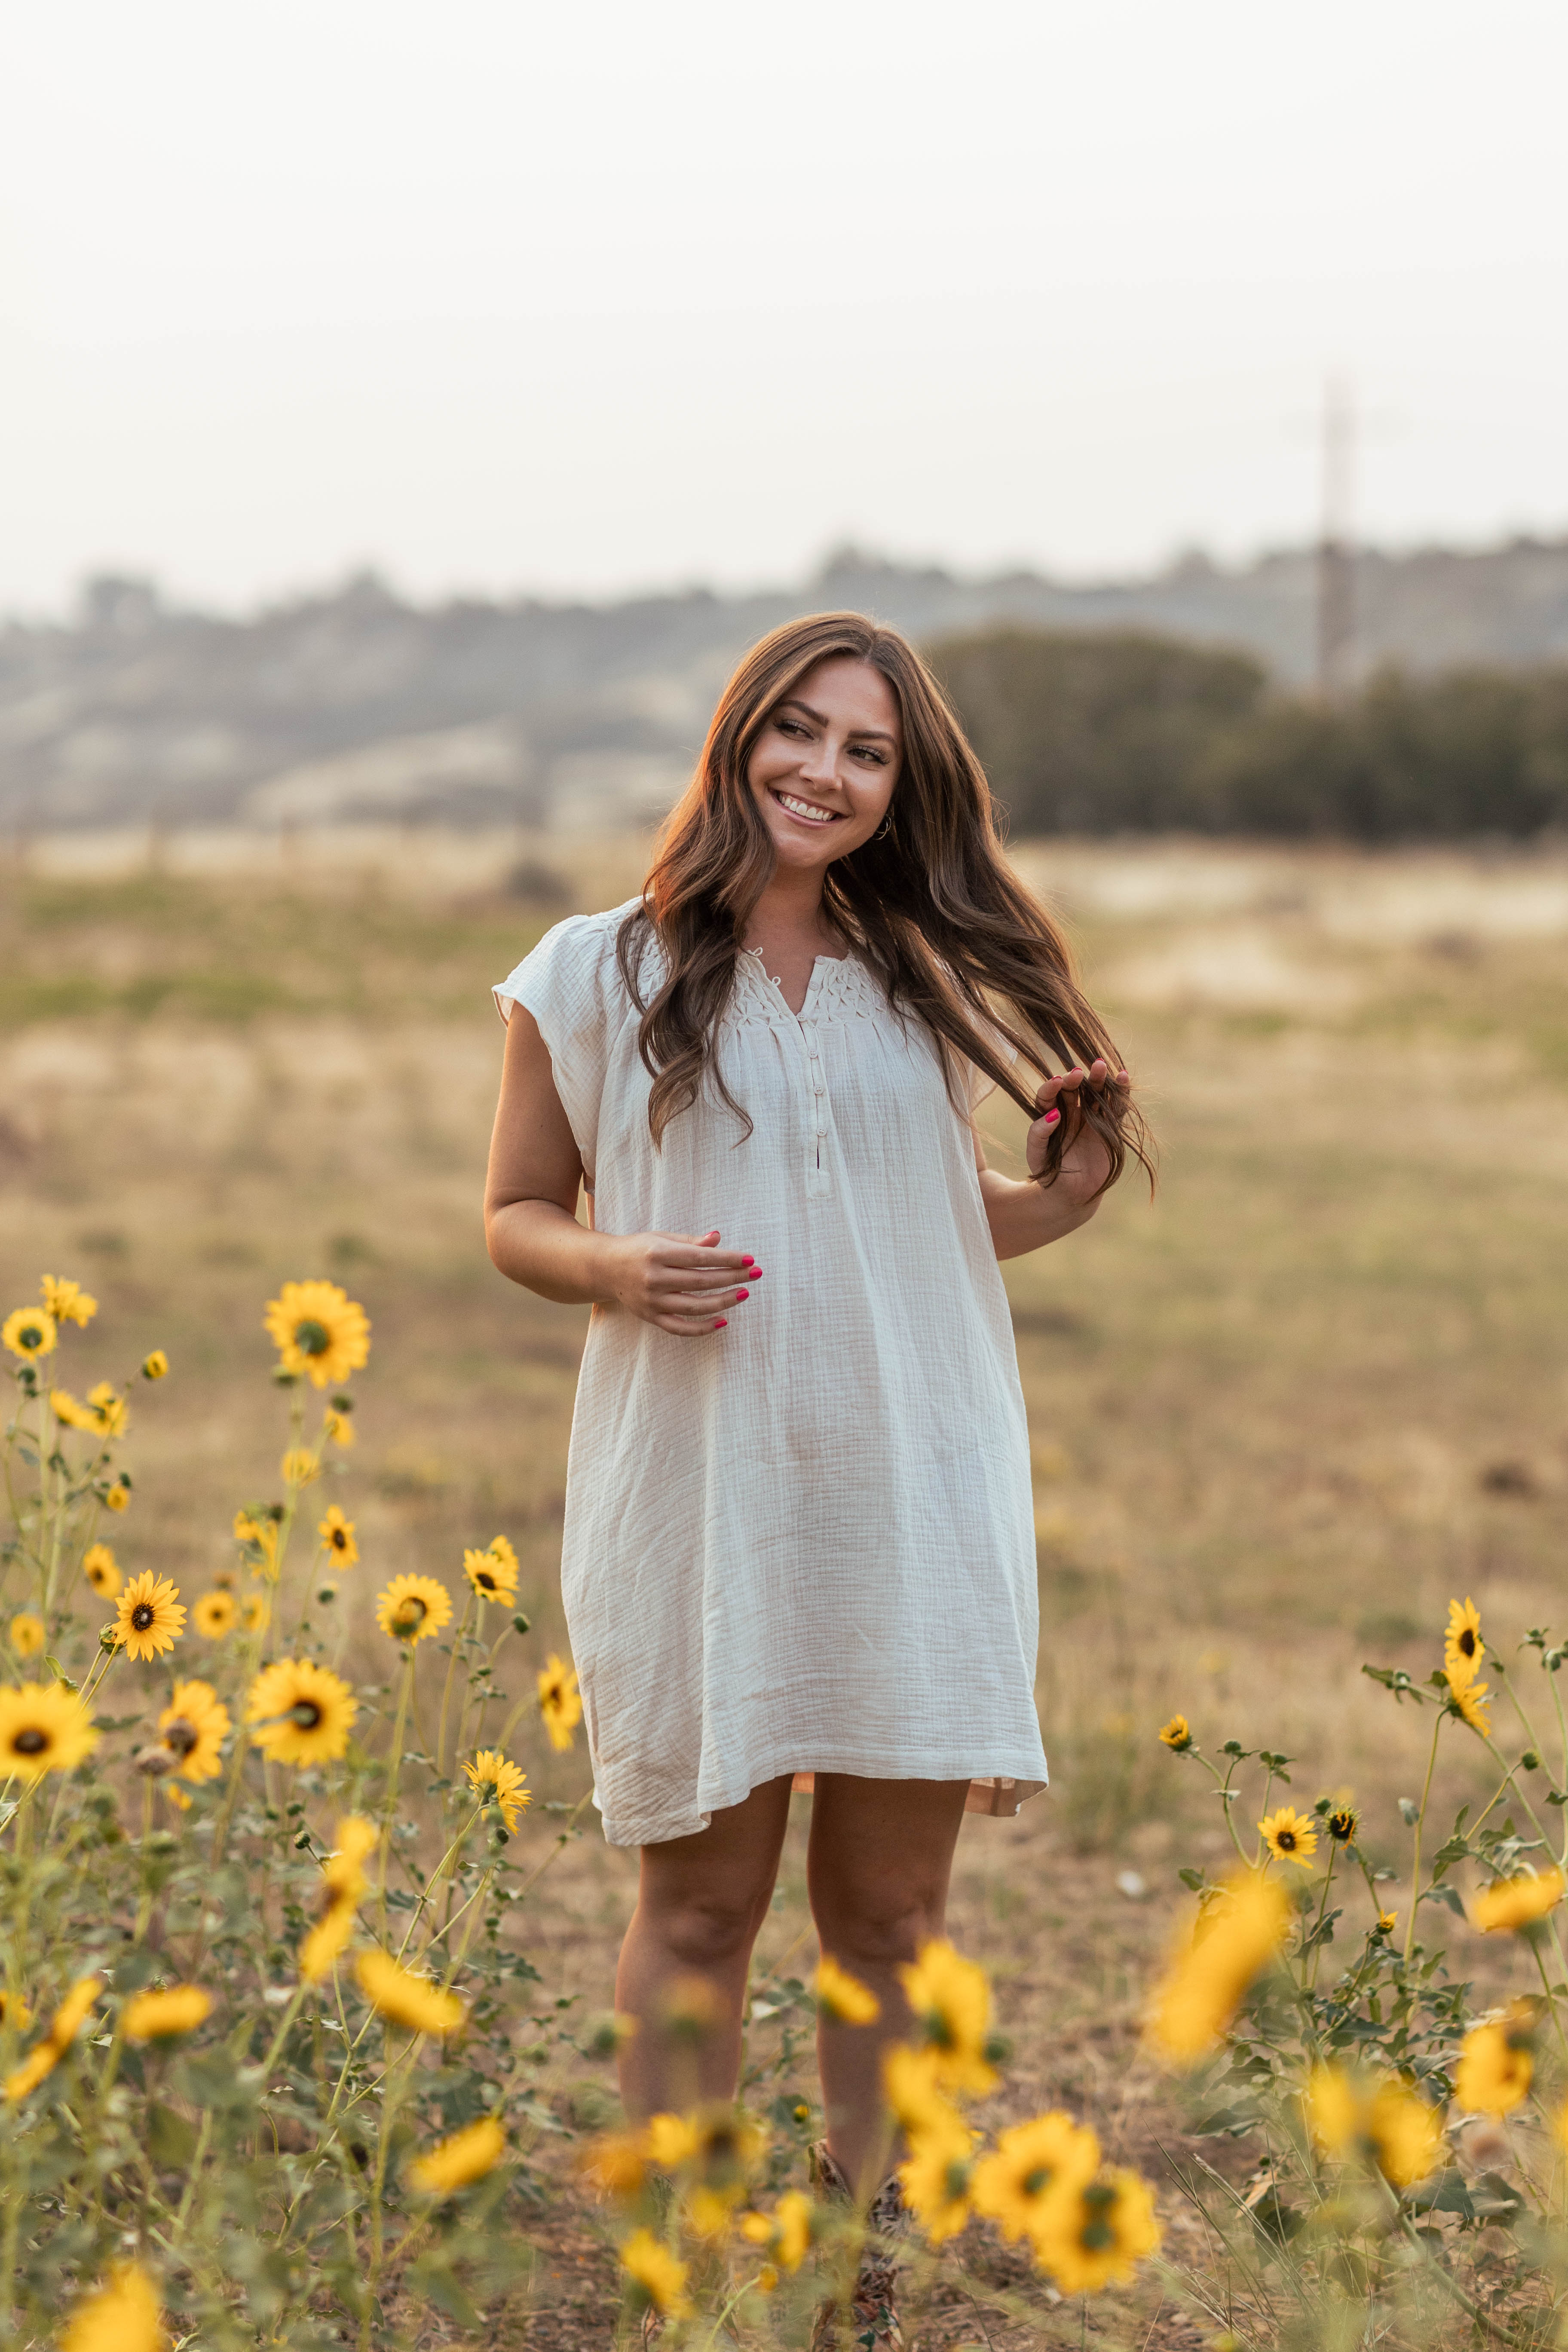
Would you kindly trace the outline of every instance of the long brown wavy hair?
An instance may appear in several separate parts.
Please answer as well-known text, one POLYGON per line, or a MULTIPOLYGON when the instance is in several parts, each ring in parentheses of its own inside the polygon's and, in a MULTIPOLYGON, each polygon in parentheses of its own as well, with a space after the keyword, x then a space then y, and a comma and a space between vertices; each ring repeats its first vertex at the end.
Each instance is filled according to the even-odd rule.
MULTIPOLYGON (((775 850, 747 780, 751 751, 770 714, 820 661, 845 656, 869 664, 887 682, 901 711, 903 751, 885 835, 868 839, 828 867, 823 898, 826 918, 875 973, 897 1013, 918 1019, 938 1041, 956 1104, 956 1055, 975 1065, 1033 1118, 1038 1080, 1102 1055, 1113 1071, 1121 1066, 1111 1037, 1077 984, 1068 947, 1052 919, 1005 864, 987 779, 936 678, 901 635, 855 613, 834 612, 789 622, 763 639, 743 658, 722 692, 691 782, 661 829, 640 905, 621 926, 616 944, 620 972, 640 1013, 639 1052, 653 1078, 648 1120, 657 1144, 672 1118, 695 1102, 706 1076, 751 1132, 751 1119, 729 1091, 716 1055, 716 1028, 731 997, 749 915, 774 870, 775 850), (646 1002, 639 983, 644 953, 655 935, 665 951, 667 976, 646 1002), (1004 1059, 998 1041, 1005 1038, 1018 1061, 1004 1059)), ((1109 1186, 1132 1156, 1153 1176, 1147 1127, 1125 1091, 1110 1086, 1082 1092, 1081 1115, 1110 1151, 1109 1186)), ((1053 1131, 1041 1181, 1052 1182, 1079 1119, 1068 1112, 1053 1131)))

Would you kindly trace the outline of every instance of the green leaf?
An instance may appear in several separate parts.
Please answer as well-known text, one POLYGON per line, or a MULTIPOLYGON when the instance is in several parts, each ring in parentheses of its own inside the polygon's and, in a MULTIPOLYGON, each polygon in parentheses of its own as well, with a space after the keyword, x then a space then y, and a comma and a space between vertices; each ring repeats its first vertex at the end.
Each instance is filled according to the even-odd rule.
POLYGON ((477 2330, 483 2325, 481 2315, 442 2255, 434 2252, 413 2263, 406 2275, 409 2287, 465 2329, 477 2330))
POLYGON ((1475 2209, 1462 2176, 1457 2169, 1445 2170, 1435 2179, 1420 2184, 1406 2200, 1408 2210, 1414 2212, 1441 2211, 1456 2213, 1466 2219, 1475 2219, 1475 2209))
POLYGON ((1501 2176, 1493 2170, 1483 2173, 1470 2189, 1472 2210, 1478 2218, 1506 2221, 1521 2211, 1523 2201, 1518 2191, 1501 2176))
POLYGON ((198 2136, 195 2125, 165 2105, 154 2104, 149 2107, 146 2121, 146 2145, 155 2165, 167 2169, 186 2170, 195 2156, 198 2136))

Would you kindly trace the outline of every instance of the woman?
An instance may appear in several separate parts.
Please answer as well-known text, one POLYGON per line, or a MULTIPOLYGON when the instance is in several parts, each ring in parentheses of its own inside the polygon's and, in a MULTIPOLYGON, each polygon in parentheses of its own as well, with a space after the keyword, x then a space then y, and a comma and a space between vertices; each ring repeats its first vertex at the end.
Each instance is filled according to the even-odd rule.
MULTIPOLYGON (((593 1304, 570 1452, 562 1581, 606 1838, 642 1849, 638 1903, 620 1956, 616 2004, 638 2027, 622 2047, 622 2091, 634 2117, 690 2095, 666 2018, 671 1989, 700 1979, 714 2021, 698 2055, 700 2096, 734 2096, 748 1958, 773 1885, 795 1777, 815 1775, 808 1890, 821 1948, 871 1988, 881 2007, 875 2030, 823 2021, 818 2042, 826 2127, 818 2180, 869 2195, 889 2157, 879 2088, 881 2043, 909 2031, 898 1969, 942 1928, 952 1856, 964 1808, 1009 1814, 1047 1780, 1033 1695, 1038 1612, 1026 1423, 999 1261, 1051 1244, 1087 1221, 1143 1134, 1108 1035, 1073 983, 1064 941, 1001 860, 985 779, 935 680, 900 635, 852 614, 791 622, 749 653, 721 696, 693 782, 666 825, 640 901, 558 925, 496 992, 509 1031, 486 1202, 489 1254, 507 1276, 551 1300, 593 1304), (995 1085, 1030 1113, 1026 1181, 988 1170, 972 1123, 975 1101, 995 1085)), ((857 2301, 858 2343, 897 2344, 889 2266, 868 2263, 857 2301)))

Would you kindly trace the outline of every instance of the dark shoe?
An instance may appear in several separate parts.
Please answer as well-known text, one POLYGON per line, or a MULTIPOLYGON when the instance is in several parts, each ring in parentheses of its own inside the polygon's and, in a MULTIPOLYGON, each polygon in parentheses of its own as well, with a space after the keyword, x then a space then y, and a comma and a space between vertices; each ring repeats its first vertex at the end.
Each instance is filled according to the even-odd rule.
MULTIPOLYGON (((831 2301, 819 2307, 811 2341, 811 2352, 904 2352, 905 2342, 897 2309, 898 2246, 912 2224, 895 2174, 888 2179, 864 2212, 865 2240, 848 2304, 831 2301)), ((810 2177, 819 2202, 853 2213, 857 2204, 852 2187, 823 2141, 809 2149, 810 2177)))

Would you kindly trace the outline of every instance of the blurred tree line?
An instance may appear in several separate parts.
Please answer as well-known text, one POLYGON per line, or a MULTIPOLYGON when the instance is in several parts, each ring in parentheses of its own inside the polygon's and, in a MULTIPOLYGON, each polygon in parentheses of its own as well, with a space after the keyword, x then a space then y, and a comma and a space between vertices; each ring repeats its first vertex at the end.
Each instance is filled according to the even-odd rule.
POLYGON ((939 641, 926 650, 959 711, 1015 835, 1181 830, 1293 836, 1321 835, 1393 843, 1490 834, 1524 838, 1568 823, 1568 666, 1516 670, 1462 668, 1422 677, 1384 668, 1344 701, 1332 704, 1274 687, 1265 667, 1250 656, 1140 632, 1067 633, 1004 626, 939 641))

